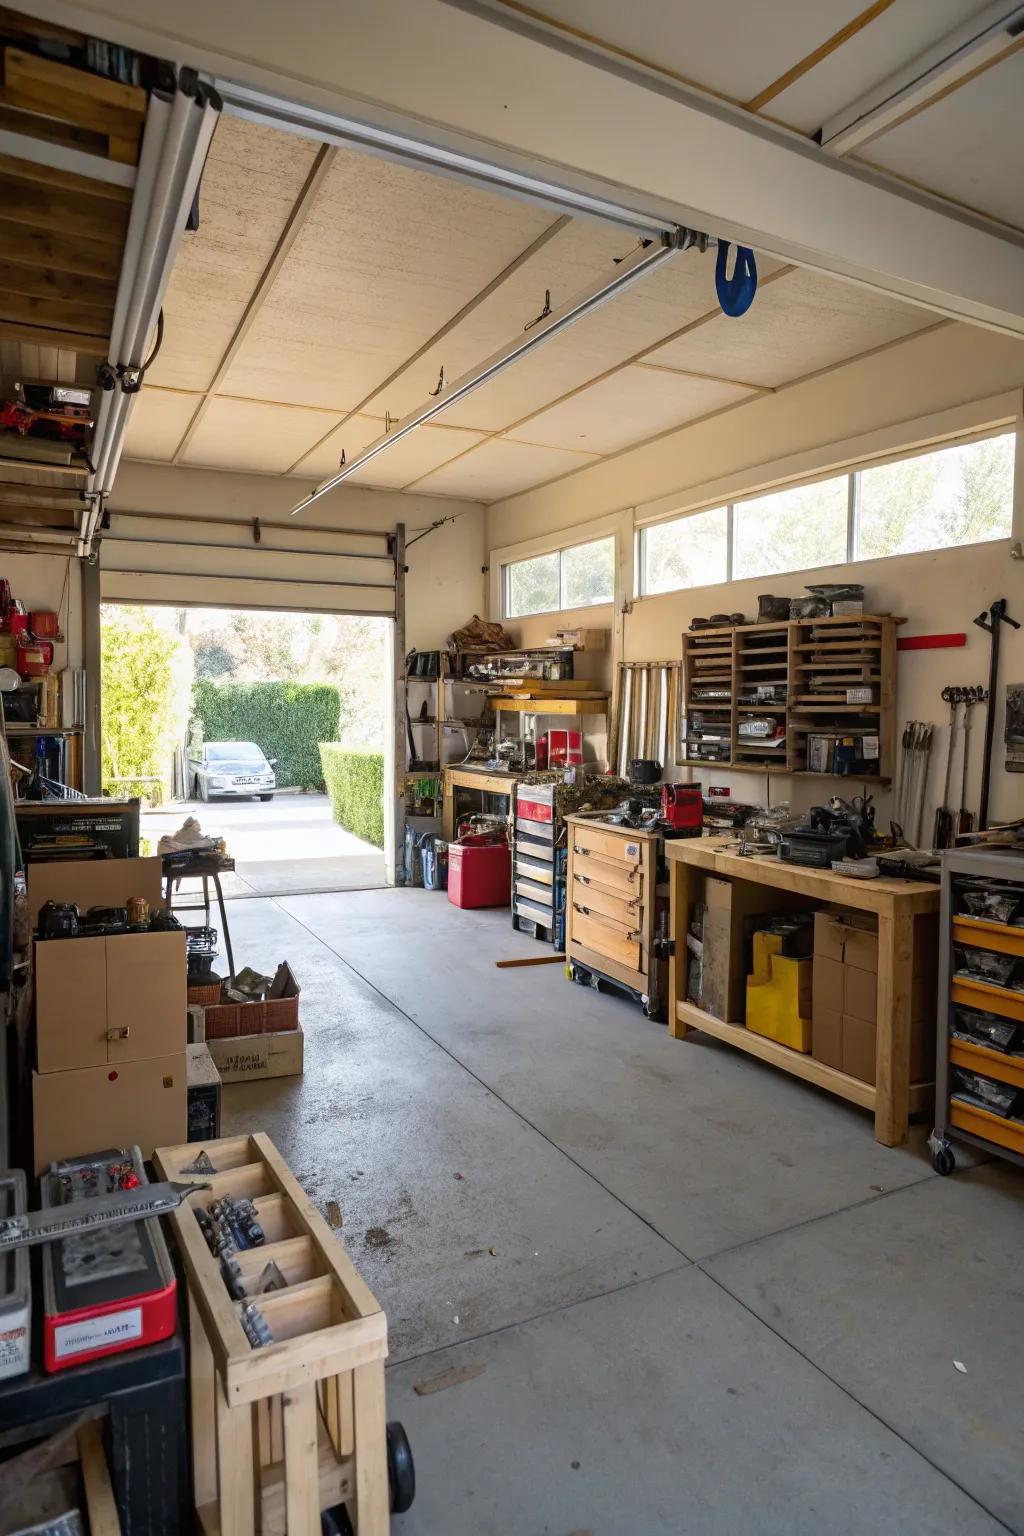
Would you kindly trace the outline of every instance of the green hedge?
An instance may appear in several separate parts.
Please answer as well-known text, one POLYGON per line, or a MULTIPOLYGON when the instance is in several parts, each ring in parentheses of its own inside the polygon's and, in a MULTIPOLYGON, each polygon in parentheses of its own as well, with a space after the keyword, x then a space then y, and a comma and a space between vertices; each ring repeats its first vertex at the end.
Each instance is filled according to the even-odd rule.
POLYGON ((320 746, 323 775, 331 801, 335 822, 377 847, 383 847, 384 839, 383 795, 384 789, 384 759, 382 754, 350 751, 334 743, 323 742, 320 746))
POLYGON ((252 741, 259 745, 268 758, 275 758, 278 787, 321 788, 323 782, 318 743, 338 740, 340 705, 338 689, 330 685, 271 682, 247 684, 218 683, 203 679, 193 686, 192 716, 201 723, 203 741, 252 741))

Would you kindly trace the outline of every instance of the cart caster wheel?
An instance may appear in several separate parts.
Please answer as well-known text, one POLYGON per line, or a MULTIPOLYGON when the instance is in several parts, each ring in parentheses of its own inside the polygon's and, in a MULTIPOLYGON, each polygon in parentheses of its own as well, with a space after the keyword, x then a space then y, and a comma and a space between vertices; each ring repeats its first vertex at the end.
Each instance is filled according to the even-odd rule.
POLYGON ((391 1513, 405 1513, 411 1506, 415 1496, 415 1469, 409 1440, 402 1424, 398 1420, 387 1423, 387 1454, 391 1513))
POLYGON ((661 1017, 661 1013, 660 1006, 648 998, 642 1001, 642 1010, 645 1018, 658 1022, 665 1022, 661 1017))
POLYGON ((345 1504, 340 1504, 321 1513, 321 1536, 354 1536, 353 1528, 345 1504))
POLYGON ((573 963, 569 969, 570 978, 575 984, 588 987, 591 983, 591 974, 583 968, 573 963))
POLYGON ((936 1173, 944 1177, 950 1176, 955 1170, 955 1158, 952 1148, 945 1144, 932 1153, 932 1166, 936 1173))

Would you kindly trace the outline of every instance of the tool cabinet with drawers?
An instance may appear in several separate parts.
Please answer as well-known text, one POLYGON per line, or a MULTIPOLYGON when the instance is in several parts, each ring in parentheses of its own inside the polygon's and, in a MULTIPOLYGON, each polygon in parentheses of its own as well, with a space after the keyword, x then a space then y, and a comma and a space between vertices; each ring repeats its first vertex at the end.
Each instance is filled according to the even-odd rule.
POLYGON ((659 896, 659 869, 663 839, 658 831, 641 830, 581 815, 567 817, 566 957, 571 979, 582 984, 598 985, 606 981, 639 999, 648 1017, 660 1017, 666 1000, 667 965, 659 938, 659 915, 665 912, 665 891, 659 896))

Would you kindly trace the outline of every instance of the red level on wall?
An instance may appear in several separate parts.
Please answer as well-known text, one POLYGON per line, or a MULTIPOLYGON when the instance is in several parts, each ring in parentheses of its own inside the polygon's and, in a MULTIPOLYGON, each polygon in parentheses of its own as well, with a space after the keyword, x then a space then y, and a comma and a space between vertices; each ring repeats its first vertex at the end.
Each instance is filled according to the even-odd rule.
POLYGON ((902 651, 939 649, 963 647, 966 643, 966 633, 954 633, 900 637, 897 642, 897 649, 902 651))

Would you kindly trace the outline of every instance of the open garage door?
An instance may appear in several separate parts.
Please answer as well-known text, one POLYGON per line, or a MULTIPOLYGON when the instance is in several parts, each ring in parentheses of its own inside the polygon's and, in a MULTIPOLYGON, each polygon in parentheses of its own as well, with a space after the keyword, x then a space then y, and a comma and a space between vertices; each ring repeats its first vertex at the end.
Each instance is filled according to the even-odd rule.
POLYGON ((193 608, 253 609, 373 616, 390 620, 388 673, 394 680, 393 707, 386 710, 384 812, 386 873, 389 883, 395 882, 404 834, 404 750, 405 708, 405 525, 375 528, 302 527, 283 520, 134 510, 106 514, 99 544, 100 597, 102 601, 193 608))

